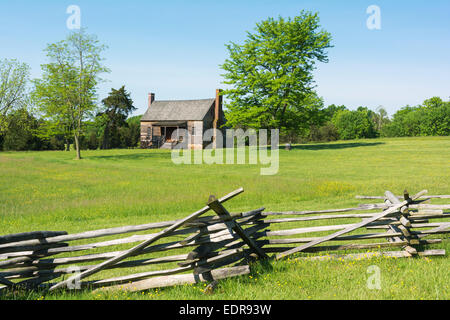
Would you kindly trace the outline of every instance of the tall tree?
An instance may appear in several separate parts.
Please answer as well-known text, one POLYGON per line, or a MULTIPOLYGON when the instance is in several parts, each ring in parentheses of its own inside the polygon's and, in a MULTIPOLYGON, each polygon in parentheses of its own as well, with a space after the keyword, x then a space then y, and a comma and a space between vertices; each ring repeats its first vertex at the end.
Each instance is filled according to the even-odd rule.
POLYGON ((129 93, 125 90, 125 86, 123 86, 117 90, 113 88, 111 90, 108 97, 102 100, 102 103, 104 107, 104 111, 98 114, 103 124, 103 130, 102 149, 107 149, 117 147, 121 147, 120 134, 119 129, 122 127, 128 127, 128 123, 126 121, 129 115, 136 109, 131 98, 129 93))
POLYGON ((376 130, 380 133, 383 127, 383 126, 389 122, 388 114, 385 109, 381 106, 379 106, 373 114, 373 121, 374 121, 376 126, 376 130))
POLYGON ((30 69, 27 64, 19 62, 14 59, 11 60, 5 59, 0 61, 0 131, 5 128, 5 118, 8 112, 14 109, 26 107, 28 98, 27 86, 29 78, 30 69))
POLYGON ((320 29, 318 14, 302 11, 298 17, 285 19, 281 17, 277 19, 270 18, 257 24, 254 33, 248 32, 244 44, 240 45, 232 42, 226 46, 230 56, 221 67, 227 73, 223 74, 225 79, 224 83, 230 85, 231 89, 225 90, 224 93, 229 101, 226 106, 229 111, 227 115, 228 125, 235 126, 259 128, 277 128, 287 131, 292 129, 291 125, 303 121, 308 114, 307 110, 312 105, 304 102, 310 101, 314 91, 313 71, 317 61, 328 62, 327 49, 331 47, 331 35, 327 32, 320 29), (295 121, 290 121, 294 115, 300 118, 295 121))
POLYGON ((101 64, 103 60, 101 56, 106 47, 100 43, 95 36, 87 34, 84 29, 71 34, 64 40, 48 46, 46 50, 50 62, 42 66, 43 78, 35 82, 35 97, 44 116, 54 119, 63 125, 65 132, 69 132, 73 135, 76 151, 76 159, 81 159, 80 137, 83 132, 83 122, 92 117, 96 109, 96 97, 97 85, 101 81, 100 74, 110 71, 101 64))
POLYGON ((43 74, 42 79, 35 79, 33 82, 35 87, 32 93, 32 100, 44 117, 48 119, 46 123, 41 129, 41 135, 47 138, 58 135, 62 135, 66 143, 66 150, 70 152, 70 143, 74 135, 74 117, 76 110, 75 106, 77 98, 76 93, 77 73, 73 66, 67 63, 65 57, 66 45, 62 43, 50 45, 47 49, 49 55, 51 50, 51 62, 47 64, 42 65, 43 74))

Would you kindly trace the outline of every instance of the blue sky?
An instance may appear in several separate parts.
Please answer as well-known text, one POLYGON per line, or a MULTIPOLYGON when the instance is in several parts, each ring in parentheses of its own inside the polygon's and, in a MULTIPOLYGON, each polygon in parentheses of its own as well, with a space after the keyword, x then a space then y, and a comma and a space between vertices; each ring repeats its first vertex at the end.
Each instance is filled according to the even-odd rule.
POLYGON ((303 9, 318 12, 324 29, 332 34, 334 48, 329 50, 329 64, 319 64, 315 74, 318 94, 324 98, 325 104, 344 104, 353 109, 361 105, 374 109, 382 104, 390 115, 405 105, 415 105, 432 96, 440 96, 447 100, 450 95, 450 0, 414 1, 355 0, 351 1, 319 0, 302 1, 298 0, 240 0, 218 1, 190 0, 143 1, 135 0, 122 1, 104 0, 74 1, 48 0, 42 1, 0 0, 0 58, 16 58, 31 65, 33 78, 40 76, 40 64, 47 62, 43 50, 47 44, 64 39, 69 32, 65 21, 70 17, 66 12, 68 5, 78 5, 81 10, 81 25, 94 34, 109 47, 105 54, 105 64, 112 70, 106 77, 109 81, 100 86, 99 97, 103 98, 111 89, 124 85, 131 92, 138 114, 145 112, 148 92, 156 92, 156 99, 192 99, 213 97, 216 88, 223 88, 220 65, 227 57, 225 44, 231 41, 241 43, 257 22, 270 17, 293 17, 303 9), (381 30, 370 30, 366 27, 367 9, 372 4, 381 8, 381 30))

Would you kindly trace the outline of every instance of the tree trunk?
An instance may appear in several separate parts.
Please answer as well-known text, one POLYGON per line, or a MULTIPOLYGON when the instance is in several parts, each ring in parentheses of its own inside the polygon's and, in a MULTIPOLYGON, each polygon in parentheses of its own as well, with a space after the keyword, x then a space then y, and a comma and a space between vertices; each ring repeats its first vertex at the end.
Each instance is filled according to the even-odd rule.
POLYGON ((103 133, 102 149, 107 150, 105 149, 109 149, 109 134, 110 136, 109 129, 109 125, 108 123, 105 127, 104 134, 103 133))
POLYGON ((79 142, 79 138, 78 134, 76 134, 74 135, 76 151, 77 156, 76 154, 76 160, 80 160, 81 158, 80 146, 79 142))
POLYGON ((70 151, 70 141, 67 137, 66 140, 66 151, 70 151))
POLYGON ((281 133, 281 127, 282 129, 285 125, 285 113, 287 108, 287 104, 285 103, 283 106, 282 112, 281 112, 279 129, 281 133))

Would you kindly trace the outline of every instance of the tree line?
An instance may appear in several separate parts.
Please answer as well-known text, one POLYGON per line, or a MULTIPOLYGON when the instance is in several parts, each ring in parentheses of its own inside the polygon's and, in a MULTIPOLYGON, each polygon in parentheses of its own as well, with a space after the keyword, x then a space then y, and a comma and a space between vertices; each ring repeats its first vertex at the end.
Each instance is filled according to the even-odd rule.
MULTIPOLYGON (((279 129, 282 142, 333 141, 366 138, 441 135, 450 136, 450 102, 437 97, 430 98, 417 106, 405 106, 390 117, 382 107, 373 110, 363 106, 351 111, 347 106, 332 105, 325 107, 322 99, 316 94, 313 73, 317 63, 328 63, 328 49, 333 47, 331 34, 321 28, 318 14, 302 10, 299 16, 292 18, 270 18, 257 24, 253 33, 249 31, 243 44, 231 43, 226 45, 229 56, 222 65, 224 82, 229 88, 223 91, 225 99, 226 126, 232 128, 279 129)), ((93 35, 88 34, 83 29, 72 33, 64 40, 48 45, 45 49, 48 63, 42 64, 42 78, 30 80, 30 66, 16 60, 0 59, 0 150, 69 150, 74 145, 77 160, 81 158, 81 149, 138 148, 140 137, 140 116, 129 117, 136 109, 125 86, 114 89, 98 104, 97 88, 109 70, 104 64, 103 53, 107 48, 93 35)))
MULTIPOLYGON (((137 148, 140 143, 140 116, 127 117, 134 108, 124 86, 117 90, 113 89, 107 98, 102 101, 102 106, 98 108, 96 115, 82 123, 82 132, 78 137, 78 150, 89 150, 123 148, 137 148)), ((2 128, 0 134, 0 151, 12 151, 71 150, 71 146, 75 146, 75 139, 68 130, 63 127, 57 122, 38 116, 31 111, 29 107, 22 106, 9 111, 2 119, 2 128)))
POLYGON ((226 47, 229 57, 221 66, 225 83, 230 86, 224 93, 227 99, 227 125, 240 128, 264 129, 279 128, 281 140, 288 142, 325 141, 383 137, 430 135, 450 135, 450 104, 437 97, 432 98, 415 107, 405 107, 395 113, 391 120, 387 115, 386 111, 381 107, 373 111, 366 107, 360 107, 356 110, 350 110, 345 106, 332 105, 324 108, 322 99, 316 94, 313 73, 317 63, 328 63, 328 50, 333 47, 331 34, 321 28, 318 14, 302 10, 299 16, 292 18, 269 18, 257 24, 253 32, 247 32, 247 36, 242 44, 230 42, 226 47))
MULTIPOLYGON (((295 139, 302 141, 325 141, 346 140, 367 138, 390 137, 438 136, 450 136, 450 101, 445 101, 438 97, 433 97, 414 107, 406 106, 397 111, 392 117, 389 117, 385 109, 380 107, 373 111, 366 107, 360 107, 355 110, 350 110, 345 106, 341 106, 331 105, 326 108, 319 109, 315 118, 317 122, 312 124, 305 133, 299 132, 295 139)), ((289 136, 284 138, 289 140, 289 136)))
POLYGON ((28 65, 15 60, 0 60, 0 150, 70 150, 72 144, 76 151, 76 158, 81 159, 81 149, 101 149, 138 147, 140 131, 140 117, 128 118, 135 109, 129 93, 124 86, 118 89, 113 88, 107 97, 97 104, 97 92, 98 84, 103 81, 101 76, 110 70, 103 65, 102 54, 106 47, 100 43, 94 35, 89 35, 83 30, 72 33, 64 40, 48 45, 45 50, 48 62, 42 65, 42 78, 30 80, 30 69, 28 65))

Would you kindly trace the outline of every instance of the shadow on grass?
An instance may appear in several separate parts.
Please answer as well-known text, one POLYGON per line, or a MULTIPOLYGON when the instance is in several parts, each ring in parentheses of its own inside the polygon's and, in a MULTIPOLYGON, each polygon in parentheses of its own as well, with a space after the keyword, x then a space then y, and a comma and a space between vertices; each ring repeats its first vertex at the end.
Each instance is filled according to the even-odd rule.
MULTIPOLYGON (((84 159, 103 160, 134 160, 157 159, 171 159, 171 152, 167 150, 161 151, 156 151, 144 152, 129 154, 121 154, 99 155, 84 155, 84 159)), ((342 143, 330 143, 316 144, 292 145, 292 150, 335 150, 351 148, 362 147, 371 147, 386 144, 383 142, 344 142, 342 143)), ((279 147, 280 149, 284 149, 285 144, 280 144, 279 147)), ((269 145, 268 150, 272 149, 269 145)), ((226 149, 222 149, 224 153, 226 149)))
POLYGON ((253 275, 260 274, 269 273, 273 271, 274 269, 272 264, 274 263, 274 256, 272 257, 268 257, 267 259, 247 261, 247 262, 251 267, 251 271, 253 275))
POLYGON ((171 153, 169 152, 148 152, 146 153, 124 154, 101 155, 94 155, 84 156, 85 159, 100 160, 134 160, 157 159, 170 159, 171 157, 171 153))
MULTIPOLYGON (((386 144, 383 142, 350 142, 346 143, 325 143, 321 144, 301 145, 293 145, 291 148, 294 150, 333 150, 350 148, 363 147, 368 147, 381 145, 386 144)), ((284 145, 280 145, 280 149, 284 147, 284 145)))

